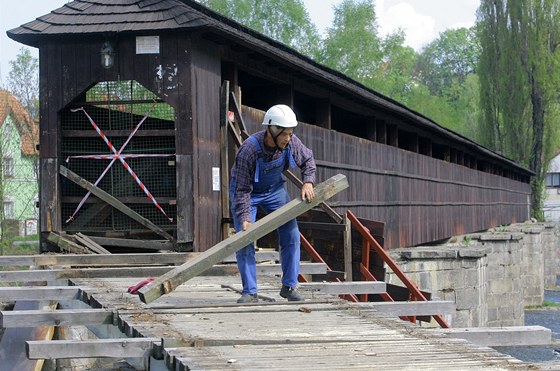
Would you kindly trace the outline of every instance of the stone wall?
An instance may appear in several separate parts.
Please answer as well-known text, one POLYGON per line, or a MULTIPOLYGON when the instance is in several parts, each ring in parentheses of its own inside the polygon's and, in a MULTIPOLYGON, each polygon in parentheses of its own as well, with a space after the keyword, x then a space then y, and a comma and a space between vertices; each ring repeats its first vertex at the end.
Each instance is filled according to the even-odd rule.
MULTIPOLYGON (((444 244, 435 246, 424 246, 390 251, 391 255, 397 262, 401 268, 418 286, 422 290, 431 291, 434 300, 450 300, 456 303, 456 313, 445 319, 454 327, 510 326, 524 325, 524 306, 541 305, 544 299, 544 285, 551 286, 556 283, 556 275, 560 273, 558 262, 560 254, 557 225, 551 224, 522 223, 493 229, 486 232, 457 237, 444 244)), ((386 282, 403 285, 387 266, 386 282)))

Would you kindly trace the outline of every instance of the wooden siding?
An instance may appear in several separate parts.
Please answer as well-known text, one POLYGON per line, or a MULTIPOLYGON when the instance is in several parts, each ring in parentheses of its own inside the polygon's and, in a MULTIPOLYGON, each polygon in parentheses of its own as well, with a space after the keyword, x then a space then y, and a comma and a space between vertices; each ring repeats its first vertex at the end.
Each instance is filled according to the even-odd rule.
MULTIPOLYGON (((489 228, 523 221, 528 218, 530 188, 529 184, 419 154, 388 145, 378 143, 308 124, 300 124, 295 133, 314 152, 318 169, 317 178, 318 182, 339 173, 346 175, 351 186, 328 203, 341 213, 350 208, 357 216, 385 223, 385 248, 412 246, 489 228)), ((243 106, 245 121, 251 132, 261 130, 260 121, 264 112, 243 106)), ((291 186, 291 194, 295 196, 295 189, 291 186)))
POLYGON ((195 222, 195 251, 204 251, 221 241, 221 196, 219 191, 213 191, 212 176, 212 167, 220 169, 220 104, 221 68, 220 59, 201 39, 193 43, 192 55, 193 89, 193 112, 195 120, 195 148, 193 169, 195 204, 194 210, 195 222))

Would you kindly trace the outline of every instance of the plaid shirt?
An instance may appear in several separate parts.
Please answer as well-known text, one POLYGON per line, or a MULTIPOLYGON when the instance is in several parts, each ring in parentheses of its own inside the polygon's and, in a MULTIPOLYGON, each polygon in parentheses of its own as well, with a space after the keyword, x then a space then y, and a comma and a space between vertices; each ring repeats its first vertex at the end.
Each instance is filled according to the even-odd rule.
MULTIPOLYGON (((239 149, 231 173, 231 177, 236 179, 233 203, 233 211, 238 216, 241 221, 250 221, 250 196, 253 189, 253 183, 258 155, 256 145, 250 140, 245 140, 239 149)), ((294 159, 297 165, 301 170, 301 175, 304 183, 315 183, 315 177, 316 167, 312 151, 304 145, 296 135, 292 135, 289 145, 294 159)), ((279 150, 271 150, 264 145, 265 129, 252 135, 258 140, 262 150, 263 161, 268 162, 284 156, 284 152, 279 150)))

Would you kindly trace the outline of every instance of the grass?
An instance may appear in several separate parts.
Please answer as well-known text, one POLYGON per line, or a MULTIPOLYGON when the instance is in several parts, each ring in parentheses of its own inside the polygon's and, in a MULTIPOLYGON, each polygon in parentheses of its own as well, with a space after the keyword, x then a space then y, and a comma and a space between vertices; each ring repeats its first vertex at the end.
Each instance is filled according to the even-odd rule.
POLYGON ((560 303, 548 301, 543 301, 542 305, 536 305, 526 306, 525 309, 528 310, 532 310, 551 309, 560 309, 560 303))
POLYGON ((0 255, 30 255, 37 254, 39 250, 35 242, 38 241, 38 235, 31 235, 33 236, 17 237, 0 240, 0 255), (25 243, 14 244, 14 242, 30 242, 29 244, 25 243))
POLYGON ((560 303, 552 302, 548 301, 544 301, 542 305, 544 307, 560 307, 560 303))
MULTIPOLYGON (((6 256, 21 255, 33 255, 39 253, 39 249, 36 243, 35 244, 29 243, 14 244, 13 242, 19 241, 26 242, 34 242, 38 241, 38 235, 33 235, 35 236, 17 237, 0 240, 0 255, 6 256)), ((30 268, 27 266, 23 267, 11 266, 0 266, 0 271, 17 270, 25 270, 30 268)), ((23 283, 13 282, 0 282, 0 286, 21 286, 23 283)))

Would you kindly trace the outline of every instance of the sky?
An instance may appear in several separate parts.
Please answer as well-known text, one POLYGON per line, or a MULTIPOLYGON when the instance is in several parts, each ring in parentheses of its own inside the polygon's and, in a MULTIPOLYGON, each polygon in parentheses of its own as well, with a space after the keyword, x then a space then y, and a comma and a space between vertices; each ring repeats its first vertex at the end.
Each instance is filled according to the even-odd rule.
MULTIPOLYGON (((399 28, 403 29, 406 34, 405 43, 418 51, 424 46, 435 39, 443 31, 450 28, 469 27, 474 24, 480 0, 375 0, 379 30, 382 35, 392 32, 399 28)), ((0 86, 5 86, 10 67, 9 61, 14 61, 20 49, 25 46, 10 39, 6 36, 6 31, 17 27, 64 5, 69 0, 0 0, 0 86)), ((331 24, 334 16, 333 7, 339 4, 342 0, 302 0, 310 16, 320 32, 324 33, 331 24)), ((31 48, 32 54, 38 58, 37 48, 31 48)))

